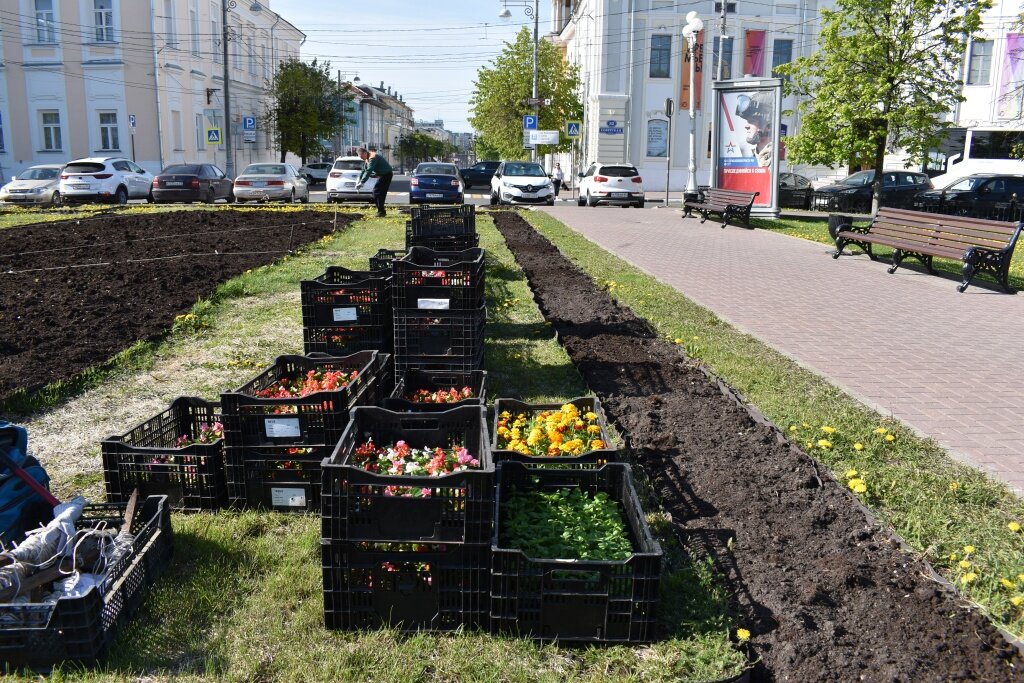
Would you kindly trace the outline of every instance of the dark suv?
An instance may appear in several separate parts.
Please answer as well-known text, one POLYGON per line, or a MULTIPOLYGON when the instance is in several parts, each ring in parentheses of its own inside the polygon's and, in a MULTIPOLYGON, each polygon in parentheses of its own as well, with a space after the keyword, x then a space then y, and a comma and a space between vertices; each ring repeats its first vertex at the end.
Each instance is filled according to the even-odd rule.
POLYGON ((492 177, 500 164, 500 161, 481 161, 471 167, 459 170, 466 190, 474 186, 485 186, 490 187, 492 177))
MULTIPOLYGON (((863 213, 870 212, 872 203, 872 184, 874 180, 874 169, 854 173, 835 184, 820 188, 814 192, 813 209, 831 211, 847 211, 863 213)), ((911 208, 915 194, 932 188, 928 175, 923 173, 901 170, 884 170, 883 175, 883 183, 881 193, 881 205, 896 208, 911 208)))
POLYGON ((1019 220, 1019 203, 1024 201, 1024 176, 1004 174, 974 174, 957 180, 943 189, 921 192, 914 196, 913 208, 918 210, 999 220, 1019 220))

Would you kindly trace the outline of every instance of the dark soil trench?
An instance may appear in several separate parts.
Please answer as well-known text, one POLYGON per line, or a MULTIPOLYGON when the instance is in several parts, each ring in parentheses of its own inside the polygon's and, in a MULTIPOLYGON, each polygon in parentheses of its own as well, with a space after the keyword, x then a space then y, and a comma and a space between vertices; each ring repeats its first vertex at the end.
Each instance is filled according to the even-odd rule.
POLYGON ((777 431, 756 421, 702 372, 687 362, 678 347, 658 338, 646 322, 615 302, 516 213, 496 212, 493 219, 529 280, 541 309, 590 387, 602 400, 609 416, 625 434, 639 465, 645 469, 685 542, 713 556, 733 591, 742 625, 753 633, 749 646, 757 664, 755 681, 1004 681, 1024 679, 1024 657, 981 615, 952 591, 931 579, 927 564, 905 551, 888 531, 873 524, 854 498, 803 452, 777 439, 777 431))

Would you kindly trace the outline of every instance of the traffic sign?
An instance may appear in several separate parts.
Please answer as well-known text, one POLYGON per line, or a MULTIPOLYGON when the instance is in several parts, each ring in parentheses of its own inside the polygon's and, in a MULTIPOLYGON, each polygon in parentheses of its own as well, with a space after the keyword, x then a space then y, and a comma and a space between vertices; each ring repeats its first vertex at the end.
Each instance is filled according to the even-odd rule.
POLYGON ((243 143, 256 143, 256 130, 243 130, 242 135, 242 139, 243 143))
POLYGON ((129 114, 128 117, 129 125, 132 130, 136 130, 136 123, 137 123, 135 114, 129 114))
POLYGON ((217 128, 206 128, 206 142, 208 145, 213 144, 217 145, 221 144, 221 130, 218 126, 217 128))
POLYGON ((531 143, 530 138, 531 131, 527 130, 523 130, 523 150, 532 150, 536 147, 531 143))
POLYGON ((576 120, 568 120, 566 123, 566 137, 571 138, 576 138, 580 137, 580 133, 582 126, 582 121, 576 120))
POLYGON ((536 130, 538 127, 538 117, 535 115, 523 115, 523 130, 536 130))
POLYGON ((555 145, 559 144, 559 131, 555 130, 531 130, 529 133, 529 143, 536 145, 544 144, 547 145, 555 145))
POLYGON ((243 116, 242 120, 242 124, 243 131, 256 131, 256 116, 243 116))

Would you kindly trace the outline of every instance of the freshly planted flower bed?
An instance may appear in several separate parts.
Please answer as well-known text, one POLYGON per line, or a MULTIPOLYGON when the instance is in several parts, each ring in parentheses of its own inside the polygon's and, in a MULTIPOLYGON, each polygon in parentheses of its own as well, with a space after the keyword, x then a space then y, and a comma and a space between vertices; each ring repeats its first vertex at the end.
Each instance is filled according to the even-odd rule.
POLYGON ((485 397, 487 373, 481 370, 462 372, 436 372, 416 370, 408 370, 399 378, 391 397, 381 402, 381 407, 396 411, 437 412, 465 405, 482 405, 485 397))
POLYGON ((618 452, 612 445, 605 416, 599 400, 594 397, 581 397, 564 404, 530 404, 512 399, 498 399, 495 403, 494 427, 492 431, 492 449, 496 462, 511 460, 535 466, 580 467, 598 467, 610 461, 618 460, 618 452))

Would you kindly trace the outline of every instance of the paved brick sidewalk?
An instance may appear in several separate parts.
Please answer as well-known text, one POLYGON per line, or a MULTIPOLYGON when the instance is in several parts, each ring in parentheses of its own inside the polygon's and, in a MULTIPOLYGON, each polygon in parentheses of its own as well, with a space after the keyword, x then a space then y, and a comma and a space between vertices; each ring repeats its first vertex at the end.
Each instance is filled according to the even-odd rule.
POLYGON ((882 413, 897 418, 920 433, 934 438, 956 457, 983 469, 1024 493, 1024 297, 973 285, 963 294, 957 293, 954 280, 903 269, 889 276, 884 262, 870 262, 866 256, 831 258, 831 247, 765 231, 730 227, 722 230, 717 223, 681 218, 680 210, 560 207, 543 209, 586 237, 685 294, 737 328, 756 337, 839 386, 882 413))

